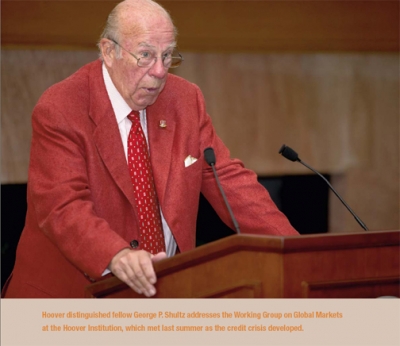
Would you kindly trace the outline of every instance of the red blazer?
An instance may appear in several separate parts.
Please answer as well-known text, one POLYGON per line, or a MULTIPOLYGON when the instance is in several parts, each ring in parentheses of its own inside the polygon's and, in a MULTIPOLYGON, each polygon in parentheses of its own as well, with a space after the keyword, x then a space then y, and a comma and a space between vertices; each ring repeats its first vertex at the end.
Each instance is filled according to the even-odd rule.
MULTIPOLYGON (((28 208, 25 227, 21 236, 12 277, 5 292, 5 297, 82 297, 85 286, 99 279, 115 254, 139 237, 132 185, 115 116, 103 82, 101 64, 99 60, 85 66, 65 80, 53 86, 45 92, 34 109, 32 120, 33 132, 28 183, 28 208)), ((156 189, 163 213, 181 252, 187 251, 195 247, 196 221, 200 191, 206 197, 224 222, 233 228, 230 218, 218 189, 211 169, 204 161, 203 152, 206 147, 214 147, 217 159, 216 165, 221 182, 243 233, 286 235, 297 234, 283 214, 278 211, 264 187, 259 184, 254 173, 244 168, 240 160, 230 159, 229 152, 217 135, 206 112, 204 99, 198 87, 174 75, 169 75, 164 89, 155 103, 147 108, 149 142, 156 189), (198 158, 197 162, 185 168, 184 161, 188 155, 198 158), (166 120, 167 128, 159 127, 160 120, 166 120)))

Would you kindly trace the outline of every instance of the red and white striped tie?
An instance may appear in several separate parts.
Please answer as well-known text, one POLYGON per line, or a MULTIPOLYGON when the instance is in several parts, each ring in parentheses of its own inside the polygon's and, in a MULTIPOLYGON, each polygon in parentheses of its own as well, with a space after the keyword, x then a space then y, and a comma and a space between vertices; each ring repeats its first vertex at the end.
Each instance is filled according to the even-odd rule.
POLYGON ((149 155, 146 139, 141 127, 139 112, 132 111, 127 118, 133 123, 128 138, 128 165, 133 186, 137 212, 139 220, 140 239, 139 244, 140 248, 154 254, 165 250, 165 242, 162 227, 158 199, 156 194, 153 175, 149 155))

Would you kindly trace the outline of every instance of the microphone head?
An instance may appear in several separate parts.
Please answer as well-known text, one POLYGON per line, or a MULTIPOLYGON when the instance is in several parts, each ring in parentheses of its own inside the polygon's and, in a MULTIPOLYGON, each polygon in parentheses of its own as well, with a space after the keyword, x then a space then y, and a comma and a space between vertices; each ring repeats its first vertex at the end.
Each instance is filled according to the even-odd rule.
POLYGON ((300 161, 300 160, 297 153, 292 149, 284 144, 283 144, 279 151, 279 153, 287 159, 294 162, 296 161, 300 161))
POLYGON ((216 159, 214 151, 212 147, 209 147, 204 150, 204 156, 206 163, 211 166, 216 164, 216 159))

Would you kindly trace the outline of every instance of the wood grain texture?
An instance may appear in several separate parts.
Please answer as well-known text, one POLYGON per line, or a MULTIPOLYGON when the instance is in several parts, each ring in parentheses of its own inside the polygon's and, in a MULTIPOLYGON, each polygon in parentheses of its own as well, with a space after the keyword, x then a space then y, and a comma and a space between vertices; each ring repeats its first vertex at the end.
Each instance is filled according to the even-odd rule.
MULTIPOLYGON (((395 1, 337 1, 333 0, 315 1, 188 1, 159 1, 169 11, 180 33, 179 39, 182 50, 231 52, 300 51, 305 52, 330 51, 387 51, 396 52, 399 48, 399 3, 395 1)), ((43 47, 94 48, 109 12, 118 1, 7 1, 2 1, 2 44, 8 46, 43 47)))
MULTIPOLYGON (((286 143, 298 151, 301 158, 324 173, 339 173, 356 166, 371 167, 388 164, 386 157, 398 156, 398 113, 399 71, 397 54, 260 54, 220 54, 184 53, 185 63, 174 72, 199 85, 203 91, 207 102, 207 108, 220 135, 227 144, 234 156, 239 156, 250 167, 263 175, 307 172, 305 168, 282 159, 277 153, 281 144, 286 143)), ((397 167, 397 161, 391 163, 397 167)))
POLYGON ((1 70, 1 95, 2 105, 1 128, 1 183, 23 183, 27 181, 31 132, 31 113, 37 101, 43 92, 53 84, 62 80, 74 72, 86 63, 98 57, 96 51, 69 51, 12 50, 2 52, 1 70))
MULTIPOLYGON (((156 263, 154 267, 157 274, 157 293, 154 298, 193 298, 204 297, 206 292, 220 292, 220 298, 246 298, 255 296, 267 298, 300 298, 315 295, 322 298, 374 298, 384 295, 400 296, 399 230, 388 232, 373 232, 361 234, 331 234, 290 237, 276 237, 245 235, 235 235, 200 247, 156 263), (317 289, 312 292, 304 287, 307 283, 317 289), (346 286, 352 289, 338 289, 346 286), (240 289, 228 289, 236 287, 240 289)), ((112 277, 87 286, 86 297, 129 298, 142 298, 117 278, 112 277)))
POLYGON ((373 279, 365 279, 345 280, 314 282, 308 282, 304 281, 302 282, 303 292, 303 298, 345 298, 378 297, 386 296, 399 297, 400 295, 400 277, 395 276, 393 277, 384 277, 373 279))

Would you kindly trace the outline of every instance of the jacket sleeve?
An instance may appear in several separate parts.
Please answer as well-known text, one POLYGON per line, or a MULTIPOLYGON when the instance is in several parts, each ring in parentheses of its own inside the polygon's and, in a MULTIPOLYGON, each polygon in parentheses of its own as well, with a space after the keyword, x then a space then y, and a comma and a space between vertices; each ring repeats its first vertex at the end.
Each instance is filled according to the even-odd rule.
POLYGON ((40 229, 58 248, 67 259, 82 271, 94 278, 99 278, 108 265, 114 255, 123 248, 130 247, 128 243, 110 227, 107 221, 96 214, 88 179, 85 149, 82 140, 67 120, 66 116, 51 103, 39 102, 33 112, 32 123, 33 128, 28 186, 28 193, 33 206, 36 219, 40 229))

